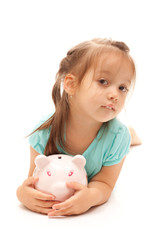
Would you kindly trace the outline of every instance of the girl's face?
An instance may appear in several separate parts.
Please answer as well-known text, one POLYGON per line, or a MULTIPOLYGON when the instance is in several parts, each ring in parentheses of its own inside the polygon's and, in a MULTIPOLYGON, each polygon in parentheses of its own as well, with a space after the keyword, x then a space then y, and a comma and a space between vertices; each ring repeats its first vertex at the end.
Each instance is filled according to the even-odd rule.
POLYGON ((72 107, 76 110, 75 113, 80 114, 87 120, 94 121, 101 123, 106 122, 114 118, 119 114, 123 107, 125 102, 128 91, 130 87, 134 72, 132 64, 128 59, 128 58, 121 53, 112 51, 105 53, 97 60, 98 62, 95 69, 92 67, 85 75, 80 85, 76 90, 73 98, 72 107))

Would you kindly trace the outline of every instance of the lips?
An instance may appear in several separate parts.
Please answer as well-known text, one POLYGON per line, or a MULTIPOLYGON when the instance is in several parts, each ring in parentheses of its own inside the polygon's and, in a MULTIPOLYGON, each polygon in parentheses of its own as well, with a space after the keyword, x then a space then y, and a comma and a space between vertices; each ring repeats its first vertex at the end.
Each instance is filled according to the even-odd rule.
POLYGON ((105 106, 102 106, 107 109, 115 111, 115 106, 113 104, 109 104, 105 106))

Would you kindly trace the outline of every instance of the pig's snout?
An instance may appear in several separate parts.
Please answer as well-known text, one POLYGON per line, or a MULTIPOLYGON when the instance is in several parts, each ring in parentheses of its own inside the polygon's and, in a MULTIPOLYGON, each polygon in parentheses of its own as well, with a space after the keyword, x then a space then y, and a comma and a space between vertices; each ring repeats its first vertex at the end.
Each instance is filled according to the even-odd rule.
POLYGON ((55 183, 53 187, 53 194, 54 194, 56 198, 55 200, 64 201, 69 198, 69 197, 73 195, 74 191, 73 189, 67 187, 65 182, 57 182, 59 183, 55 183))

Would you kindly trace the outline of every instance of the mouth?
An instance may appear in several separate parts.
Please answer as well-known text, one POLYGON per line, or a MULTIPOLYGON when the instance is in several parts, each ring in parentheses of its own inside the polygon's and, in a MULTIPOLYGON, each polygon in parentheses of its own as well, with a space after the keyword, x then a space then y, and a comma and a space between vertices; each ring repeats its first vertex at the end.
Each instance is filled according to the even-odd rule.
POLYGON ((114 105, 110 104, 109 105, 103 106, 102 107, 110 110, 115 111, 115 109, 114 105))

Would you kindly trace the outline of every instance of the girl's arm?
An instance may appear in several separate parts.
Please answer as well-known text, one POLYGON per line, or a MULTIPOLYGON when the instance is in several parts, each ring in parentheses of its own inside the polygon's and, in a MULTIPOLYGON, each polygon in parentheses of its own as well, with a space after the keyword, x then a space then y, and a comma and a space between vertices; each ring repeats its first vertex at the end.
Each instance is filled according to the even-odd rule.
POLYGON ((38 157, 39 153, 34 149, 30 146, 30 169, 29 170, 28 177, 31 177, 33 174, 34 168, 35 170, 35 165, 34 161, 37 155, 38 157))
POLYGON ((106 202, 109 198, 117 180, 124 162, 125 156, 122 161, 118 164, 111 166, 104 166, 99 173, 92 178, 87 187, 78 183, 72 182, 67 184, 67 186, 76 190, 75 194, 70 198, 64 202, 59 204, 55 204, 53 207, 53 211, 48 214, 50 217, 54 216, 67 215, 71 215, 80 214, 85 212, 90 208, 94 206, 100 205, 106 202))
POLYGON ((88 185, 88 187, 95 191, 95 195, 97 195, 94 205, 98 205, 102 204, 108 200, 114 187, 116 182, 118 178, 122 167, 125 159, 125 156, 120 163, 110 166, 104 166, 98 174, 93 177, 88 185))

